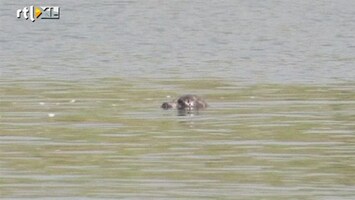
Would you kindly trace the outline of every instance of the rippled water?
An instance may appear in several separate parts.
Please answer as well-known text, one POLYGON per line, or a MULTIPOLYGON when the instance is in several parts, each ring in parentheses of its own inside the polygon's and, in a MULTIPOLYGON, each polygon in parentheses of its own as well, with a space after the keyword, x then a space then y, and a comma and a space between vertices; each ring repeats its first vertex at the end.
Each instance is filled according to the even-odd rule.
POLYGON ((61 6, 61 19, 32 22, 16 18, 16 10, 29 5, 27 1, 1 2, 0 28, 0 198, 5 199, 24 198, 59 199, 264 199, 355 199, 355 55, 355 14, 353 1, 191 1, 105 1, 98 3, 79 1, 51 1, 47 4, 61 6), (175 111, 164 111, 159 108, 161 103, 186 93, 195 93, 204 97, 210 106, 207 110, 182 116, 175 111))

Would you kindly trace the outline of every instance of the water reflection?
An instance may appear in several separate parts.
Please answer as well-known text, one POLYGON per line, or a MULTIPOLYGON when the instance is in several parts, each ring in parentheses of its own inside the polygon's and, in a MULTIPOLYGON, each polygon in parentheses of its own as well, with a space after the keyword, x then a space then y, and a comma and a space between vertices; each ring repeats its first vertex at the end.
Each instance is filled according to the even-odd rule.
POLYGON ((200 109, 180 109, 178 110, 177 111, 177 115, 180 116, 187 116, 192 117, 196 115, 198 115, 202 112, 204 111, 200 109))

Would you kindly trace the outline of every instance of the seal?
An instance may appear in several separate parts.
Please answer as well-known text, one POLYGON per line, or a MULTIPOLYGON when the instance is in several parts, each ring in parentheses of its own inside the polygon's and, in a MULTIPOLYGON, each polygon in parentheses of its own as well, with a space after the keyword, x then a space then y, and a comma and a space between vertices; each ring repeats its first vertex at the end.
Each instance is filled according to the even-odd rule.
POLYGON ((196 95, 187 94, 182 96, 177 99, 172 101, 173 102, 164 102, 160 107, 166 110, 168 109, 187 110, 198 110, 202 109, 207 108, 208 104, 200 97, 196 95))

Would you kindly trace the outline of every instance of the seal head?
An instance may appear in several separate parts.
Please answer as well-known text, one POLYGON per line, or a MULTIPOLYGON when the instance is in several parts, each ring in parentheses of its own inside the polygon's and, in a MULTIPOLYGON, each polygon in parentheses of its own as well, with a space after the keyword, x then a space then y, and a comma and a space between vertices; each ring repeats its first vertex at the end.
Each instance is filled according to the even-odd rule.
POLYGON ((207 107, 207 103, 200 97, 196 95, 192 95, 188 94, 189 95, 184 95, 178 98, 178 99, 171 102, 165 102, 160 106, 164 109, 169 109, 188 110, 196 110, 203 109, 207 107))

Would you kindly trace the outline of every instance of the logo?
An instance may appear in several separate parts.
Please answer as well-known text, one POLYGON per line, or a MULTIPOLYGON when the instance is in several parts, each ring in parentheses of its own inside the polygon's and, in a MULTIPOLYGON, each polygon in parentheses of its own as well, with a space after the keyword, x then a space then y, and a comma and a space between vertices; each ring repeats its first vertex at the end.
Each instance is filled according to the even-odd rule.
POLYGON ((30 17, 30 19, 33 23, 36 19, 40 18, 41 19, 59 19, 60 17, 60 8, 56 6, 31 6, 28 8, 29 7, 25 7, 22 9, 18 9, 17 12, 17 18, 21 18, 21 14, 27 21, 30 17))

